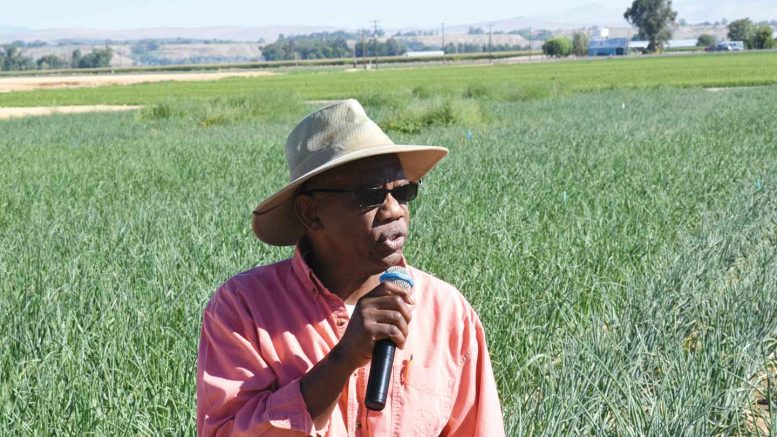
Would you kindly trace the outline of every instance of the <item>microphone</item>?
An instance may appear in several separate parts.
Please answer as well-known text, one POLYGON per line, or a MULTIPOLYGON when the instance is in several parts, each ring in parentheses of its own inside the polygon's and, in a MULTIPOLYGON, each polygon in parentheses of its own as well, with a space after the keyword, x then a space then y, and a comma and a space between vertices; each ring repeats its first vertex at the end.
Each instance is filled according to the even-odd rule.
MULTIPOLYGON (((390 380, 396 346, 389 338, 377 341, 373 350, 370 371, 365 398, 365 404, 368 409, 375 411, 381 411, 385 406, 390 380)), ((380 282, 392 282, 406 289, 412 288, 414 283, 408 270, 399 266, 394 266, 386 270, 380 277, 380 282)))

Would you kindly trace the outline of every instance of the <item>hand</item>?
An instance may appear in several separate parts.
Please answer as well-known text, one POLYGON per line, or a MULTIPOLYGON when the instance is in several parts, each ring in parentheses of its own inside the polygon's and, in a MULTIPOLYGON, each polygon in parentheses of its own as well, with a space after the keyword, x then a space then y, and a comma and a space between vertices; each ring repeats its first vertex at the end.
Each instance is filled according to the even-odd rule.
POLYGON ((383 339, 390 339, 399 349, 403 348, 408 332, 408 327, 415 302, 412 297, 412 291, 390 282, 384 282, 359 299, 345 333, 336 347, 341 358, 353 369, 363 366, 370 361, 375 343, 383 339))

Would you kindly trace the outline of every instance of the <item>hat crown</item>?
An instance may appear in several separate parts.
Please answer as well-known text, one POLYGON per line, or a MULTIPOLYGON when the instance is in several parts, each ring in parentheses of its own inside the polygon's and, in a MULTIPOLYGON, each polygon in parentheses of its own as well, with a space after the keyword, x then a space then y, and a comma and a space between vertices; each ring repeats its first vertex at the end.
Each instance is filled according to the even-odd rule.
POLYGON ((371 147, 394 144, 388 136, 366 114, 359 102, 353 99, 348 99, 327 106, 305 117, 291 132, 286 142, 285 151, 291 182, 328 162, 355 151, 371 147))

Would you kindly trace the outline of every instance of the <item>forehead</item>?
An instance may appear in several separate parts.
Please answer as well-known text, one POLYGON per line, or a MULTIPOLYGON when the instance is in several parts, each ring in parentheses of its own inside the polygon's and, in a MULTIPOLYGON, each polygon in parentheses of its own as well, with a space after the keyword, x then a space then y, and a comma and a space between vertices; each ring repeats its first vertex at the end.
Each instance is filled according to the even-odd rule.
POLYGON ((338 186, 367 186, 384 184, 389 182, 406 179, 404 173, 400 159, 395 155, 380 155, 354 161, 335 168, 315 177, 312 181, 317 185, 322 184, 338 184, 338 186))

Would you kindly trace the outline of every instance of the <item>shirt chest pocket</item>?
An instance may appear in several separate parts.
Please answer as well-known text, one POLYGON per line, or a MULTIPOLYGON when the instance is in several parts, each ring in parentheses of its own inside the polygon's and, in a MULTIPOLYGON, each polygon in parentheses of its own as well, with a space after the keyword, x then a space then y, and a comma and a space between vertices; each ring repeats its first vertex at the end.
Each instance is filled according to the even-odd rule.
POLYGON ((406 361, 395 366, 393 386, 396 405, 402 413, 393 417, 392 424, 393 434, 397 436, 439 436, 449 419, 452 406, 453 378, 442 369, 425 367, 410 364, 406 361))

